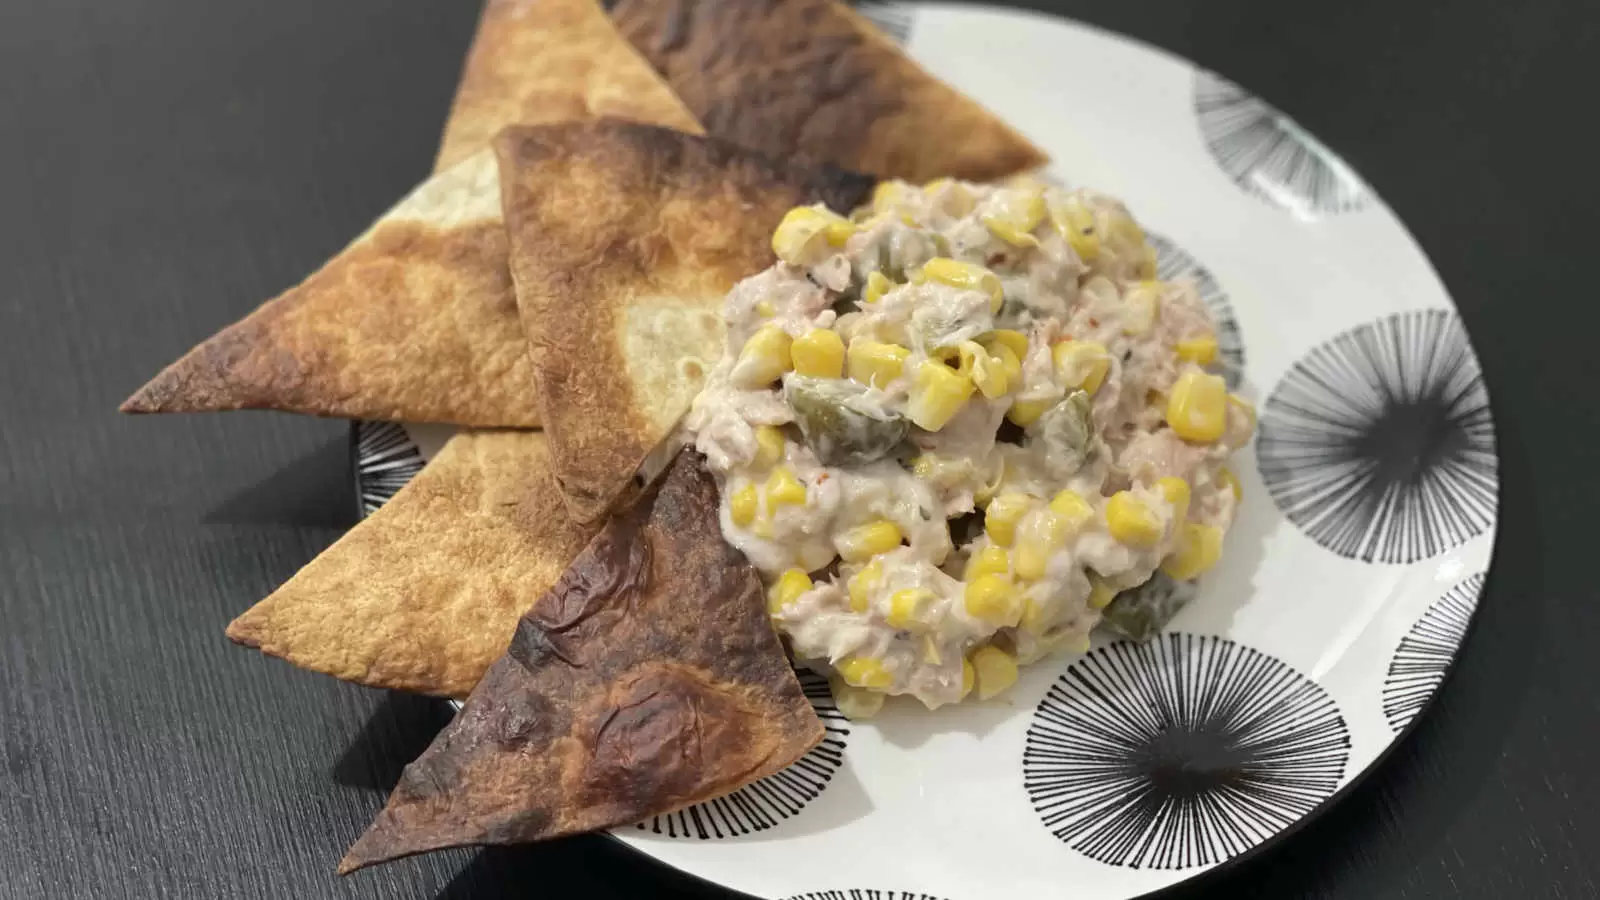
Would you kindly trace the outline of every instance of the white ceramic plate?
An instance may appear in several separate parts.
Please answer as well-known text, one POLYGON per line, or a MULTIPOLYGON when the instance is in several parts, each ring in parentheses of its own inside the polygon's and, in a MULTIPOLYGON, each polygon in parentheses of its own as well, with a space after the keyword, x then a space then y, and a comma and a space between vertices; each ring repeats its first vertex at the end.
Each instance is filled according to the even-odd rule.
MULTIPOLYGON (((727 887, 769 898, 981 900, 999 896, 1122 900, 1147 894, 1239 857, 1315 814, 1382 756, 1441 684, 1468 627, 1491 555, 1497 494, 1495 447, 1487 394, 1468 339, 1438 278, 1401 223, 1350 169, 1287 118, 1221 78, 1139 44, 1038 14, 964 7, 896 5, 869 10, 921 63, 999 113, 1053 154, 1053 177, 1121 196, 1157 240, 1163 277, 1194 276, 1222 325, 1223 343, 1262 413, 1257 440, 1238 463, 1246 497, 1222 562, 1164 636, 1146 645, 1100 641, 1087 656, 1049 659, 1029 669, 1004 701, 927 711, 915 703, 892 703, 871 723, 847 723, 833 711, 823 682, 807 685, 830 730, 825 743, 789 770, 720 800, 615 833, 649 856, 727 887)), ((450 429, 368 424, 356 427, 357 469, 364 509, 373 510, 422 466, 450 429)))

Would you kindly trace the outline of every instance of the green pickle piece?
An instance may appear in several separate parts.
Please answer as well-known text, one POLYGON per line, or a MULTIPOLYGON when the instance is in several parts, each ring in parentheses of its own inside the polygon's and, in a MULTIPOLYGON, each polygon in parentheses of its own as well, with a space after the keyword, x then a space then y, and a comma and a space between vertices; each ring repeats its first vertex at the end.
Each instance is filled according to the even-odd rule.
POLYGON ((1118 593, 1103 613, 1103 624, 1114 631, 1137 642, 1145 642, 1159 634, 1166 626, 1198 593, 1194 582, 1178 582, 1158 570, 1150 580, 1141 585, 1118 593))
POLYGON ((846 379, 829 379, 792 375, 785 379, 785 394, 805 442, 824 465, 835 466, 859 465, 881 459, 893 453, 906 436, 908 429, 907 421, 897 413, 879 408, 868 399, 868 388, 846 379))
POLYGON ((1039 420, 1029 429, 1031 441, 1042 441, 1046 452, 1046 461, 1053 475, 1064 476, 1077 471, 1088 458, 1092 445, 1094 423, 1089 395, 1084 390, 1075 390, 1040 416, 1039 420))

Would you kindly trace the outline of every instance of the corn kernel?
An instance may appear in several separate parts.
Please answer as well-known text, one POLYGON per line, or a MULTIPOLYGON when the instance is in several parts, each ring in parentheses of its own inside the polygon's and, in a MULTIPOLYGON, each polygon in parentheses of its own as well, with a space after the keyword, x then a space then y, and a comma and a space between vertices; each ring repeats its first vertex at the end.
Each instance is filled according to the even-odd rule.
POLYGON ((1079 388, 1092 395, 1100 388, 1110 369, 1110 356, 1106 347, 1098 342, 1067 340, 1056 343, 1052 348, 1052 356, 1056 373, 1069 388, 1079 388))
POLYGON ((1129 290, 1124 300, 1126 311, 1122 324, 1123 333, 1130 336, 1141 335, 1149 331, 1153 326, 1159 313, 1161 286, 1159 282, 1142 281, 1129 290))
POLYGON ((842 246, 854 232, 855 226, 848 220, 820 206, 794 208, 788 211, 774 232, 771 243, 774 253, 782 260, 793 265, 807 265, 815 262, 817 248, 821 245, 832 247, 842 246))
POLYGON ((1034 598, 1029 597, 1025 599, 1024 610, 1018 627, 1035 634, 1041 634, 1050 624, 1046 621, 1047 611, 1046 607, 1034 598))
POLYGON ((1030 426, 1055 404, 1055 400, 1016 400, 1008 410, 1006 416, 1012 422, 1022 427, 1030 426))
POLYGON ((1191 368, 1178 377, 1168 397, 1166 420, 1175 433, 1185 440, 1211 444, 1221 438, 1225 430, 1227 397, 1225 382, 1221 376, 1211 375, 1191 368))
POLYGON ((810 330, 792 341, 790 350, 793 369, 800 375, 822 378, 837 378, 842 375, 844 363, 844 345, 838 334, 828 329, 819 328, 810 330))
POLYGON ((932 454, 924 453, 914 458, 911 463, 911 472, 920 479, 929 480, 934 476, 938 466, 938 458, 932 454))
POLYGON ((863 614, 869 609, 872 594, 882 582, 882 567, 878 559, 874 559, 849 579, 847 587, 851 609, 858 614, 863 614))
POLYGON ((986 293, 990 299, 991 311, 998 313, 1003 303, 1003 290, 999 277, 983 266, 943 257, 936 257, 927 261, 918 272, 915 280, 919 283, 933 281, 961 289, 974 290, 986 293))
POLYGON ((1177 580, 1189 580, 1197 577, 1214 566, 1220 558, 1223 540, 1223 530, 1215 526, 1193 523, 1182 526, 1176 550, 1163 561, 1161 568, 1168 575, 1177 580))
POLYGON ((1154 248, 1146 244, 1142 249, 1140 258, 1135 271, 1138 277, 1144 279, 1152 279, 1156 277, 1159 267, 1159 261, 1158 256, 1154 248))
POLYGON ((1139 548, 1154 546, 1161 539, 1163 532, 1161 520, 1145 501, 1129 491, 1119 491, 1108 500, 1105 511, 1109 531, 1112 537, 1122 543, 1139 548))
POLYGON ((1181 360, 1195 363, 1199 365, 1207 365, 1215 361, 1218 351, 1218 343, 1216 337, 1209 335, 1178 341, 1175 346, 1176 353, 1181 360))
POLYGON ((774 538, 775 534, 771 519, 766 517, 762 517, 755 520, 750 527, 751 532, 757 537, 766 540, 770 540, 774 538))
POLYGON ((934 593, 926 588, 909 588, 896 591, 890 596, 889 609, 886 620, 891 627, 899 629, 911 629, 919 624, 924 607, 935 598, 934 593))
POLYGON ((782 461, 787 442, 781 427, 770 425, 759 425, 754 428, 757 449, 754 464, 763 468, 774 465, 782 461))
POLYGON ((766 300, 761 300, 756 304, 755 309, 758 315, 764 318, 771 318, 775 313, 775 308, 771 302, 766 300))
POLYGON ((867 277, 862 296, 864 303, 871 304, 877 302, 894 287, 893 282, 881 272, 873 271, 867 277))
POLYGON ((1242 486, 1236 474, 1226 467, 1217 470, 1216 480, 1218 487, 1230 490, 1233 495, 1236 504, 1242 501, 1242 486))
POLYGON ((1037 539, 1020 541, 1014 552, 1014 571, 1017 578, 1026 581, 1036 581, 1044 577, 1046 573, 1051 549, 1037 539))
POLYGON ((839 673, 846 683, 855 686, 882 690, 891 686, 894 679, 879 660, 862 657, 850 657, 836 664, 839 673))
POLYGON ((777 380, 789 369, 791 338, 783 329, 775 325, 767 325, 759 329, 744 345, 732 375, 733 379, 742 387, 757 388, 766 386, 777 380))
POLYGON ((1090 608, 1097 610, 1105 609, 1115 597, 1117 593, 1116 589, 1097 576, 1091 573, 1087 576, 1091 587, 1087 602, 1090 608))
POLYGON ((1008 575, 1010 566, 1008 555, 1004 549, 991 544, 970 555, 964 575, 967 581, 986 575, 1008 575))
POLYGON ((857 382, 874 387, 883 388, 903 374, 904 363, 911 353, 908 349, 898 345, 866 340, 856 340, 851 343, 847 353, 849 377, 857 382))
POLYGON ((905 183, 897 180, 880 182, 874 189, 872 199, 872 207, 875 213, 888 212, 905 200, 909 189, 905 183))
POLYGON ((1107 213, 1107 230, 1112 238, 1129 246, 1136 248, 1144 246, 1146 241, 1146 236, 1143 230, 1133 218, 1125 209, 1113 208, 1107 213))
POLYGON ((976 671, 974 666, 970 660, 964 658, 962 668, 962 684, 961 697, 964 698, 970 695, 975 685, 976 677, 976 671))
POLYGON ((1068 489, 1058 492, 1050 502, 1049 507, 1052 513, 1064 522, 1067 527, 1073 531, 1078 530, 1094 516, 1094 509, 1081 495, 1074 491, 1068 489))
POLYGON ((1246 439, 1254 432, 1257 426, 1257 414, 1255 406, 1248 401, 1234 394, 1229 394, 1227 400, 1228 407, 1242 413, 1247 419, 1246 439))
POLYGON ((1053 227, 1069 245, 1084 264, 1091 264, 1097 260, 1100 252, 1100 242, 1093 213, 1077 195, 1069 195, 1061 203, 1051 204, 1049 211, 1053 227))
POLYGON ((992 353, 996 353, 996 346, 1008 347, 1019 361, 1026 356, 1028 351, 1028 339, 1026 335, 1019 331, 1008 329, 997 329, 980 338, 980 342, 992 353))
POLYGON ((730 519, 736 526, 747 527, 754 521, 759 510, 759 499, 756 486, 752 483, 747 483, 730 494, 729 501, 729 511, 730 519))
POLYGON ((1191 491, 1189 483, 1181 478, 1171 477, 1162 477, 1156 483, 1156 489, 1173 508, 1173 520, 1180 523, 1186 519, 1190 503, 1191 491))
POLYGON ((1017 525, 1035 502, 1035 498, 1025 494, 1015 493, 1007 493, 996 496, 989 504, 985 511, 985 528, 992 542, 1000 547, 1009 547, 1013 543, 1017 525))
POLYGON ((937 640, 933 634, 926 634, 923 641, 923 659, 926 663, 937 666, 942 664, 943 656, 937 640))
POLYGON ((1013 583, 1006 576, 990 574, 981 576, 967 583, 964 593, 964 606, 969 615, 998 627, 1015 626, 1021 614, 1021 599, 1013 583))
POLYGON ((834 701, 840 713, 850 720, 855 721, 870 718, 881 710, 886 696, 883 692, 855 687, 841 682, 832 686, 834 701))
POLYGON ((773 468, 766 482, 766 498, 770 509, 785 505, 806 505, 806 488, 786 465, 773 468))
POLYGON ((900 545, 903 535, 898 526, 888 520, 878 520, 867 524, 856 527, 836 536, 835 543, 841 558, 847 562, 863 562, 875 556, 892 550, 900 545))
POLYGON ((1000 194, 996 210, 980 216, 980 220, 994 235, 1009 244, 1019 247, 1035 247, 1040 244, 1031 232, 1038 226, 1045 216, 1045 202, 1041 190, 1037 189, 1027 189, 1000 194))
POLYGON ((926 431, 939 431, 961 410, 973 393, 973 381, 935 360, 926 360, 917 367, 914 385, 906 407, 906 416, 913 423, 926 431))
POLYGON ((798 568, 790 568, 781 574, 768 591, 768 612, 776 616, 784 607, 793 602, 801 595, 812 589, 813 583, 807 573, 798 568))
POLYGON ((985 348, 975 341, 965 341, 956 349, 958 362, 958 373, 968 378, 986 398, 994 399, 1005 394, 1009 386, 1004 367, 999 359, 990 355, 985 348))
POLYGON ((983 700, 988 700, 1009 688, 1018 680, 1018 669, 1015 657, 997 647, 991 645, 978 648, 971 656, 975 674, 975 681, 978 697, 983 700))

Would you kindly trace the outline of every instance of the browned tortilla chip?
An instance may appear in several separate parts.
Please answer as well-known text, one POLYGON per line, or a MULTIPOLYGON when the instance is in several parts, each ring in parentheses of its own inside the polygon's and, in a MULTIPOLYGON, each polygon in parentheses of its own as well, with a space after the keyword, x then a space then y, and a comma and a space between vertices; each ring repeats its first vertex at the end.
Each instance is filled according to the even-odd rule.
POLYGON ((281 588, 236 619, 226 632, 231 639, 306 668, 363 684, 448 696, 466 696, 509 642, 519 616, 555 582, 597 529, 571 522, 549 473, 544 436, 538 433, 481 431, 456 434, 422 472, 380 509, 313 560, 281 588))
POLYGON ((686 450, 670 468, 659 488, 645 493, 636 506, 612 519, 549 592, 520 619, 508 654, 495 663, 454 721, 404 773, 384 810, 339 865, 341 873, 399 857, 452 846, 527 842, 627 824, 732 791, 792 763, 821 740, 825 730, 805 699, 767 615, 755 570, 720 536, 715 485, 696 454, 686 450))
POLYGON ((980 105, 924 71, 860 15, 833 0, 622 0, 611 13, 619 28, 652 63, 712 135, 773 154, 796 155, 882 176, 924 182, 940 175, 987 181, 1047 163, 1044 153, 980 105))
POLYGON ((474 46, 440 160, 467 155, 417 188, 359 238, 308 279, 190 351, 122 404, 125 413, 186 412, 266 408, 317 415, 523 428, 538 425, 533 379, 510 282, 495 159, 488 149, 468 146, 513 121, 554 121, 612 113, 697 132, 698 124, 613 27, 593 0, 494 0, 485 13, 485 29, 474 46))
POLYGON ((644 125, 606 121, 507 129, 496 142, 501 161, 506 225, 512 241, 512 272, 535 366, 540 415, 549 430, 555 476, 575 519, 593 522, 624 499, 631 477, 687 410, 722 351, 721 302, 734 282, 771 264, 770 234, 789 207, 818 202, 846 211, 864 199, 871 180, 837 170, 801 168, 717 141, 644 125))

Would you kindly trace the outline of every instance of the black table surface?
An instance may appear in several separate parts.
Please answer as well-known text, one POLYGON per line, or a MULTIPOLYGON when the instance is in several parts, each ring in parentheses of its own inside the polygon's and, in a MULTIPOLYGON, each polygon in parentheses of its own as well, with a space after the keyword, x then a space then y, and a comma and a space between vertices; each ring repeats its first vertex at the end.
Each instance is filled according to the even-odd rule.
MULTIPOLYGON (((310 271, 427 172, 478 8, 471 0, 15 0, 0 4, 0 897, 688 898, 724 896, 595 837, 521 849, 438 854, 337 880, 331 868, 447 714, 439 703, 340 684, 230 646, 222 627, 353 524, 346 424, 273 414, 119 418, 115 403, 185 348, 310 271)), ((1591 461, 1600 370, 1600 297, 1593 274, 1600 188, 1593 93, 1600 80, 1599 8, 1590 0, 1541 3, 1234 0, 1061 0, 1048 8, 1165 47, 1253 87, 1344 154, 1408 223, 1458 302, 1486 369, 1500 438, 1502 506, 1496 558, 1477 624, 1439 701, 1397 751, 1328 813, 1258 858, 1177 892, 1177 897, 1488 898, 1600 897, 1600 607, 1594 594, 1600 493, 1591 461)))

